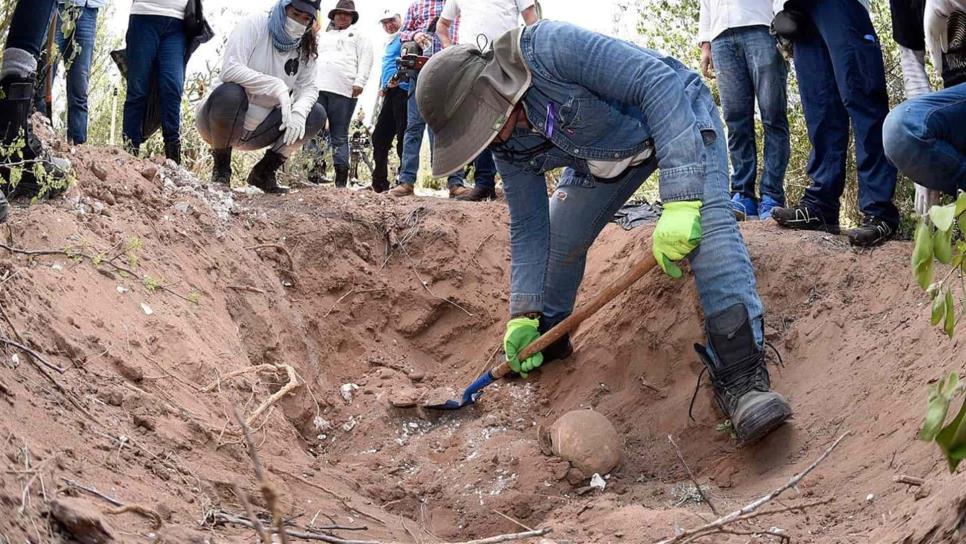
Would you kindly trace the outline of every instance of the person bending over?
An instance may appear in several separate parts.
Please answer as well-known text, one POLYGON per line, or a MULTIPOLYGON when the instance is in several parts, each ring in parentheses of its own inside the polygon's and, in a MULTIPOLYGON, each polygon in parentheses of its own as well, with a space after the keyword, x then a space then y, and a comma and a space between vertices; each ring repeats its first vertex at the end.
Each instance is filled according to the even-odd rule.
POLYGON ((248 151, 268 148, 264 156, 253 168, 248 177, 248 183, 268 193, 286 193, 288 189, 277 182, 276 173, 289 157, 325 125, 326 111, 317 103, 318 93, 316 82, 316 39, 312 24, 318 12, 320 0, 281 0, 266 14, 252 15, 238 25, 228 39, 221 74, 209 96, 200 104, 197 114, 197 127, 202 138, 211 145, 214 164, 212 183, 229 185, 231 176, 231 157, 233 148, 248 151))

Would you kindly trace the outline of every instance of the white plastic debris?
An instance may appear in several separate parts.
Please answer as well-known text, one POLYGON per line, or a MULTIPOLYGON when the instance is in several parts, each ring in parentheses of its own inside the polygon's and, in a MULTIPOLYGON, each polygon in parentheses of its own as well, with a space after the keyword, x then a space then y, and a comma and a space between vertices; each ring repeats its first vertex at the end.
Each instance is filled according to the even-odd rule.
POLYGON ((596 489, 603 491, 606 487, 606 483, 599 473, 595 473, 592 477, 590 481, 590 487, 596 489))
POLYGON ((343 399, 347 404, 351 404, 353 397, 353 392, 359 389, 359 385, 352 383, 345 383, 340 388, 340 393, 343 399))
POLYGON ((116 289, 119 294, 124 294, 130 291, 129 290, 129 289, 122 285, 117 285, 116 289))
POLYGON ((142 302, 140 306, 145 315, 151 316, 154 313, 152 308, 148 305, 147 304, 142 302))
POLYGON ((13 368, 18 368, 20 364, 20 359, 18 354, 14 353, 11 357, 11 361, 13 368))
POLYGON ((358 423, 354 417, 350 417, 348 421, 342 425, 342 430, 345 432, 351 432, 358 423))
POLYGON ((63 270, 63 266, 62 265, 58 263, 55 263, 51 265, 51 269, 52 269, 55 271, 61 271, 63 270))
POLYGON ((866 502, 870 503, 874 501, 875 499, 875 495, 871 493, 869 494, 868 494, 866 498, 866 502))

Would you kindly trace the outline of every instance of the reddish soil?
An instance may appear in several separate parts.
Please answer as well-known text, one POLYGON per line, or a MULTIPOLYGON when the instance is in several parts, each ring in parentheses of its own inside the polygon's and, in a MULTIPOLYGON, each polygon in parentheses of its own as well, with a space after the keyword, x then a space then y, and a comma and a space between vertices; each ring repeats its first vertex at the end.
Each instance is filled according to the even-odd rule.
MULTIPOLYGON (((843 432, 853 435, 780 503, 832 498, 829 504, 768 517, 756 526, 782 528, 794 543, 962 542, 966 499, 964 476, 949 475, 936 448, 915 440, 928 381, 966 365, 960 340, 949 341, 928 324, 928 305, 908 270, 909 243, 893 242, 873 252, 854 253, 838 237, 777 231, 772 225, 744 225, 768 313, 767 334, 785 361, 771 371, 775 388, 786 394, 797 412, 793 421, 757 445, 738 448, 720 425, 707 382, 700 388, 691 422, 687 410, 700 366, 691 344, 702 341, 700 313, 692 280, 673 281, 654 272, 584 324, 575 339, 576 354, 523 380, 495 384, 472 409, 442 415, 392 407, 389 400, 447 387, 454 395, 499 356, 508 285, 508 236, 505 203, 472 204, 420 198, 395 202, 387 196, 319 188, 277 197, 211 191, 186 173, 109 150, 80 147, 72 156, 81 181, 62 199, 14 210, 2 243, 26 250, 68 250, 69 255, 24 255, 0 249, 0 300, 8 318, 0 327, 4 337, 25 342, 64 373, 48 371, 58 387, 36 370, 24 353, 8 347, 0 363, 0 542, 81 542, 50 514, 65 496, 101 518, 117 542, 255 542, 252 530, 215 522, 213 512, 245 512, 231 485, 239 484, 260 512, 265 509, 231 406, 248 415, 288 381, 284 372, 229 373, 264 364, 294 366, 300 385, 251 422, 258 453, 294 525, 366 525, 365 531, 334 531, 343 538, 403 542, 463 540, 522 530, 502 514, 530 527, 550 527, 555 542, 654 542, 714 518, 706 505, 689 500, 689 479, 666 437, 671 433, 719 512, 728 512, 779 486, 814 460, 843 432), (599 492, 566 481, 567 463, 541 454, 537 429, 578 407, 593 407, 611 419, 624 440, 624 461, 599 492), (136 513, 110 514, 111 504, 75 488, 68 480, 161 514, 162 529, 136 513), (922 489, 893 482, 898 473, 926 479, 922 489)), ((646 250, 649 231, 607 228, 591 252, 583 293, 594 293, 629 268, 646 250)), ((702 542, 749 542, 749 536, 715 535, 702 542)))

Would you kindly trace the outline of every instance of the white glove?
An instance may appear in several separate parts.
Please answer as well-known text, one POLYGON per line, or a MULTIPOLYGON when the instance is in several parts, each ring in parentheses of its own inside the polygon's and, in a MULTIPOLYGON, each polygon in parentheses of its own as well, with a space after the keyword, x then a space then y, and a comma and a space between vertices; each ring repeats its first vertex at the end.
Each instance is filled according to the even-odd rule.
POLYGON ((279 104, 279 108, 281 112, 281 119, 280 130, 286 130, 291 121, 292 113, 292 101, 287 91, 278 96, 279 104))
POLYGON ((916 213, 920 216, 925 216, 932 206, 939 204, 941 192, 939 191, 927 188, 918 184, 915 184, 915 207, 916 213))
POLYGON ((935 70, 941 75, 942 67, 942 54, 948 52, 948 18, 955 11, 961 11, 966 12, 966 0, 927 0, 925 10, 924 25, 925 41, 935 70))
POLYGON ((305 136, 306 128, 306 118, 304 114, 300 112, 293 112, 290 117, 290 119, 286 126, 285 132, 283 138, 283 142, 285 146, 290 146, 301 140, 305 136))

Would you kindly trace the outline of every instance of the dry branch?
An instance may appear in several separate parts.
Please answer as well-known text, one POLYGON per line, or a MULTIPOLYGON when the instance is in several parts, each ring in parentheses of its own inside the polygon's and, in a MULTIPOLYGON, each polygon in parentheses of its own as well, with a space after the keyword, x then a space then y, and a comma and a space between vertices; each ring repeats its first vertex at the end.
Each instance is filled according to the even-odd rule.
POLYGON ((691 541, 698 537, 719 532, 723 528, 738 521, 750 519, 755 512, 762 506, 773 500, 789 489, 797 486, 800 481, 826 459, 839 444, 847 437, 851 435, 851 430, 841 436, 810 465, 801 472, 796 474, 787 482, 778 488, 748 504, 739 510, 732 512, 709 523, 691 530, 687 530, 669 539, 662 540, 657 544, 670 544, 691 541))
POLYGON ((692 470, 691 470, 678 446, 675 442, 672 435, 668 434, 668 439, 675 451, 680 461, 684 467, 692 483, 695 487, 700 497, 710 508, 713 514, 720 515, 716 508, 710 500, 704 493, 692 470))
POLYGON ((126 504, 118 500, 104 494, 91 487, 83 485, 75 481, 65 478, 61 478, 68 486, 92 495, 105 501, 117 507, 118 508, 106 511, 107 514, 113 515, 117 515, 130 512, 136 513, 151 520, 154 530, 159 529, 163 524, 161 516, 153 509, 137 504, 126 504))
POLYGON ((262 371, 270 371, 277 372, 281 370, 285 370, 289 381, 280 389, 259 405, 245 421, 246 425, 251 425, 263 412, 284 396, 299 386, 297 375, 293 367, 287 364, 279 365, 274 365, 265 364, 234 371, 221 377, 201 390, 205 392, 209 392, 219 387, 222 381, 245 374, 262 371))
POLYGON ((245 509, 246 514, 259 538, 260 542, 263 544, 271 544, 271 539, 265 532, 260 522, 254 513, 253 507, 245 494, 237 484, 233 484, 233 490, 245 509))
POLYGON ((252 461, 257 479, 260 485, 260 489, 269 510, 272 516, 273 526, 279 535, 282 544, 288 544, 288 536, 284 528, 284 522, 278 502, 278 493, 274 486, 270 483, 265 474, 257 454, 256 448, 249 428, 247 424, 242 418, 237 406, 233 406, 233 411, 236 421, 242 429, 247 448, 248 454, 252 461))
POLYGON ((893 481, 897 483, 901 483, 912 486, 918 487, 924 485, 926 481, 924 479, 912 476, 901 474, 893 477, 893 481))
POLYGON ((21 343, 4 337, 0 337, 0 343, 2 343, 21 350, 28 354, 38 362, 50 369, 62 374, 66 373, 67 369, 56 365, 47 361, 38 353, 34 350, 21 343))

